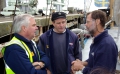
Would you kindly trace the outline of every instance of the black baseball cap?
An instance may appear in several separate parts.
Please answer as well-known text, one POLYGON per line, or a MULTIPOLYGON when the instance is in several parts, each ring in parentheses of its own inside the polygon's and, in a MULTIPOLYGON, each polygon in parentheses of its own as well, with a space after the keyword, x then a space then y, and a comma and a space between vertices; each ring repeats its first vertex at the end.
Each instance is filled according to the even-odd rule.
POLYGON ((51 21, 53 21, 60 18, 66 18, 66 13, 62 12, 55 12, 52 14, 51 21))

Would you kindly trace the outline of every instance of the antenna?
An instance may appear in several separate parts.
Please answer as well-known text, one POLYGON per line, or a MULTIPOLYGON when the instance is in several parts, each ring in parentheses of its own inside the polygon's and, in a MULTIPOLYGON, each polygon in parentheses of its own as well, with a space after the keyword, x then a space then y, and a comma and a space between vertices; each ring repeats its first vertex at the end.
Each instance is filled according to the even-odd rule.
MULTIPOLYGON (((17 4, 17 0, 16 0, 15 9, 14 8, 13 20, 14 20, 16 10, 17 4)), ((12 33, 13 27, 14 25, 12 23, 10 34, 10 40, 12 37, 12 33)))
POLYGON ((86 10, 85 11, 86 7, 85 9, 86 6, 86 2, 85 4, 86 0, 84 0, 84 13, 86 10))
POLYGON ((84 25, 86 21, 86 0, 84 0, 84 25))
POLYGON ((115 0, 114 5, 114 11, 113 16, 113 20, 115 20, 116 25, 117 23, 118 29, 117 40, 115 41, 118 41, 120 33, 120 3, 119 5, 120 1, 120 0, 115 0))

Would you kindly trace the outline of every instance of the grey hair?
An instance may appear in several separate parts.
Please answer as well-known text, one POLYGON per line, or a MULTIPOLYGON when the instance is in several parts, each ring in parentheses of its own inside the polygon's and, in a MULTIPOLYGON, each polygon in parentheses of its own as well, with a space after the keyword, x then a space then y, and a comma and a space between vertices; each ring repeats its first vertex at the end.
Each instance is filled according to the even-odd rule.
POLYGON ((27 27, 29 25, 30 21, 29 19, 35 17, 29 14, 19 14, 21 15, 17 15, 14 19, 13 24, 13 29, 14 33, 19 33, 21 30, 21 28, 23 25, 27 27))

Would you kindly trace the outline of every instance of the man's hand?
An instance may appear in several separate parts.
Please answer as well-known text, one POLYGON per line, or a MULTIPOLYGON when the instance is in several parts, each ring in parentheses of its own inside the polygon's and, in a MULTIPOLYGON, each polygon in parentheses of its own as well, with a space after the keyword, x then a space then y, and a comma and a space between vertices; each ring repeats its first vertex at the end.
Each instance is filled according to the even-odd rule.
POLYGON ((36 68, 34 69, 41 69, 41 65, 40 67, 39 62, 35 62, 31 64, 36 68))
POLYGON ((47 74, 52 74, 49 69, 45 69, 47 70, 47 74))
POLYGON ((85 66, 89 65, 88 64, 88 62, 85 61, 81 63, 85 66))
POLYGON ((81 63, 83 62, 78 59, 76 59, 76 60, 72 62, 72 68, 71 66, 72 71, 78 71, 83 69, 81 68, 84 68, 83 64, 81 63))
POLYGON ((77 74, 75 73, 77 72, 72 70, 71 74, 77 74))
POLYGON ((44 67, 46 65, 42 62, 35 62, 32 64, 35 68, 36 69, 40 69, 44 67))
POLYGON ((39 62, 39 64, 41 67, 42 69, 45 65, 43 62, 39 62))

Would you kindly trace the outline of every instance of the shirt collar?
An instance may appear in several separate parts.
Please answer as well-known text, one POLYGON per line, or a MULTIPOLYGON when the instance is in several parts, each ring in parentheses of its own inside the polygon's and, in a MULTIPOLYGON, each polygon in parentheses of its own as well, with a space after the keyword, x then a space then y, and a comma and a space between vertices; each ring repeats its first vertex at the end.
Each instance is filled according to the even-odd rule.
POLYGON ((95 43, 101 40, 105 37, 108 36, 108 30, 106 30, 104 31, 97 36, 95 37, 93 37, 93 43, 95 43))
POLYGON ((29 40, 17 33, 14 34, 16 38, 17 37, 20 41, 21 40, 25 42, 31 42, 31 40, 29 40))

